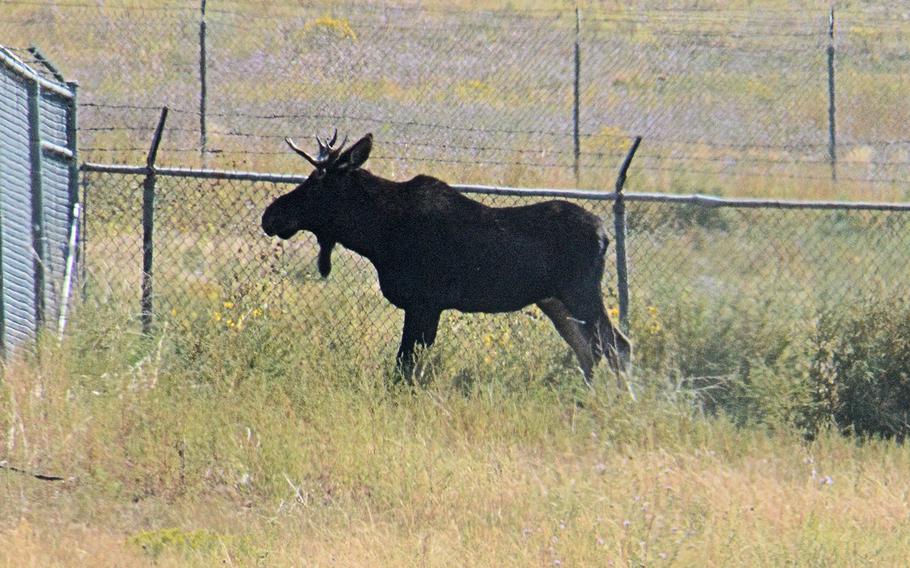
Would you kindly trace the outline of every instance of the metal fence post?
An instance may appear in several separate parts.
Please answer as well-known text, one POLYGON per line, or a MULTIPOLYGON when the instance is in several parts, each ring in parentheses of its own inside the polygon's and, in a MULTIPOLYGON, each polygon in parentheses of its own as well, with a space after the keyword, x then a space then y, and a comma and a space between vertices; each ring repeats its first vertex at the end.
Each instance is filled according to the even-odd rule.
POLYGON ((207 52, 207 44, 206 34, 207 30, 206 17, 206 0, 201 0, 201 16, 199 30, 199 67, 200 89, 200 107, 199 111, 200 117, 200 152, 204 160, 207 152, 207 133, 206 118, 207 96, 207 52))
POLYGON ((155 186, 156 180, 155 162, 169 108, 163 107, 147 158, 146 167, 146 176, 143 183, 143 211, 142 215, 143 235, 143 268, 141 292, 141 314, 142 330, 144 334, 148 334, 151 330, 153 318, 153 251, 155 186))
POLYGON ((832 6, 829 17, 829 44, 827 49, 828 77, 828 95, 829 105, 828 109, 829 127, 829 157, 831 169, 831 175, 832 181, 836 181, 837 177, 836 166, 836 125, 835 120, 836 116, 835 95, 835 72, 834 65, 835 61, 834 30, 835 23, 834 16, 834 9, 832 6))
POLYGON ((580 182, 580 11, 576 3, 575 16, 576 23, 575 30, 574 59, 574 91, 573 114, 574 167, 574 174, 577 187, 580 182))
POLYGON ((620 326, 623 332, 629 333, 629 297, 628 274, 626 247, 626 224, 625 199, 622 192, 628 169, 642 139, 641 135, 637 136, 623 162, 618 175, 615 188, 616 198, 614 205, 615 244, 616 252, 617 288, 619 299, 619 312, 620 326))
POLYGON ((88 212, 88 205, 89 181, 84 168, 80 164, 82 197, 81 202, 82 206, 81 225, 78 236, 77 266, 79 273, 78 280, 80 284, 80 291, 82 300, 87 299, 88 287, 87 269, 88 259, 86 252, 86 245, 88 234, 88 226, 87 222, 88 212))
MULTIPOLYGON (((69 203, 74 204, 79 202, 79 162, 77 138, 78 123, 77 119, 78 97, 78 89, 79 85, 77 81, 66 82, 73 95, 69 102, 66 119, 66 133, 67 147, 72 155, 69 164, 69 203)), ((80 233, 74 247, 67 248, 65 262, 68 262, 71 255, 75 255, 73 259, 74 263, 74 270, 80 266, 82 248, 82 236, 80 233)), ((74 221, 74 210, 70 207, 70 224, 74 221)))
POLYGON ((32 238, 35 305, 35 329, 39 329, 44 317, 45 295, 45 262, 47 258, 44 236, 44 230, 42 184, 42 158, 40 124, 40 104, 41 88, 39 82, 29 79, 27 83, 28 109, 29 148, 31 174, 32 238))
POLYGON ((77 201, 72 208, 68 243, 67 248, 68 253, 66 258, 63 279, 63 288, 61 295, 58 322, 58 338, 62 340, 66 326, 68 313, 69 303, 72 290, 72 286, 76 265, 76 256, 75 252, 78 246, 80 215, 80 205, 77 201))

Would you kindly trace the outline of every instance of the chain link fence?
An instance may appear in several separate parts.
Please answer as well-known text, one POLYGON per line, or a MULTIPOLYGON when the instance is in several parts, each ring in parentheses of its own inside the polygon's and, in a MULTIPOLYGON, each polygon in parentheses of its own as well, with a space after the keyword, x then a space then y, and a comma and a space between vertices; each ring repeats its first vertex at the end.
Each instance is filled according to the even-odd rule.
MULTIPOLYGON (((781 204, 630 194, 626 197, 631 329, 639 367, 702 377, 734 373, 746 357, 771 357, 813 333, 818 318, 865 299, 906 296, 910 262, 907 257, 910 211, 897 207, 839 204, 781 204)), ((258 318, 284 322, 273 339, 295 344, 305 338, 332 348, 342 346, 360 360, 387 367, 398 344, 403 316, 382 297, 372 265, 339 246, 330 278, 323 280, 316 269, 317 244, 310 234, 283 241, 266 238, 258 227, 261 213, 271 200, 294 187, 290 180, 269 180, 269 176, 183 172, 178 176, 159 171, 155 215, 155 308, 157 325, 189 330, 201 326, 241 330, 258 318)), ((140 311, 142 239, 142 169, 129 174, 86 171, 84 177, 87 214, 85 268, 91 305, 137 316, 140 311)), ((568 351, 546 319, 532 307, 506 316, 444 314, 440 336, 441 350, 453 350, 467 360, 519 357, 565 364, 568 351)), ((471 195, 493 206, 519 205, 547 198, 528 190, 520 195, 471 195)), ((612 232, 612 200, 572 199, 604 218, 612 232)), ((603 292, 613 317, 617 317, 616 272, 609 262, 603 292)))
POLYGON ((828 7, 786 2, 768 8, 733 2, 683 10, 643 1, 633 7, 581 2, 577 23, 574 2, 520 3, 500 10, 447 4, 398 5, 315 2, 293 5, 219 1, 84 4, 76 2, 12 0, 0 15, 0 36, 12 44, 40 44, 84 85, 80 113, 83 156, 90 161, 136 163, 143 157, 161 105, 170 106, 172 125, 161 157, 162 163, 262 171, 291 171, 296 167, 282 147, 283 136, 305 137, 336 127, 355 136, 372 130, 386 142, 373 167, 394 179, 425 172, 458 182, 540 187, 603 187, 635 134, 645 138, 632 179, 636 190, 809 197, 817 196, 904 199, 910 163, 910 144, 903 129, 910 116, 904 81, 909 57, 910 5, 903 1, 877 7, 836 6, 833 25, 828 7))
MULTIPOLYGON (((432 2, 410 5, 310 2, 306 6, 222 1, 87 4, 73 1, 9 0, 0 14, 0 39, 16 45, 38 44, 80 84, 80 156, 91 163, 143 163, 162 105, 171 109, 158 164, 251 171, 299 171, 300 162, 284 148, 283 137, 305 138, 337 129, 354 137, 371 130, 378 140, 370 168, 394 180, 425 172, 450 182, 522 187, 609 187, 633 136, 645 137, 629 175, 629 189, 638 192, 903 201, 910 176, 910 141, 903 130, 910 116, 905 80, 910 53, 910 3, 903 0, 883 6, 807 6, 796 1, 755 8, 746 2, 702 3, 698 9, 675 9, 644 0, 632 7, 587 3, 519 2, 505 8, 432 2)), ((691 376, 719 376, 748 361, 774 358, 809 333, 817 317, 864 298, 906 295, 906 213, 880 208, 762 208, 630 195, 627 204, 632 333, 641 365, 691 376)), ((401 317, 379 295, 371 266, 339 249, 332 277, 325 282, 316 275, 314 243, 303 237, 278 245, 259 234, 259 215, 269 199, 290 188, 276 176, 191 178, 161 175, 158 182, 155 276, 156 322, 200 334, 204 326, 237 329, 259 318, 285 322, 282 341, 314 340, 321 333, 326 348, 355 345, 360 359, 382 361, 396 349, 401 317)), ((142 175, 88 170, 84 180, 87 211, 84 270, 88 296, 98 310, 139 315, 142 273, 142 175)), ((508 352, 527 360, 565 350, 545 319, 528 310, 508 317, 450 315, 443 323, 440 346, 479 359, 508 352)), ((505 205, 537 199, 532 192, 521 197, 483 196, 490 204, 505 205)), ((610 220, 610 201, 589 201, 583 205, 610 220)), ((609 305, 616 306, 612 272, 604 286, 609 305)))

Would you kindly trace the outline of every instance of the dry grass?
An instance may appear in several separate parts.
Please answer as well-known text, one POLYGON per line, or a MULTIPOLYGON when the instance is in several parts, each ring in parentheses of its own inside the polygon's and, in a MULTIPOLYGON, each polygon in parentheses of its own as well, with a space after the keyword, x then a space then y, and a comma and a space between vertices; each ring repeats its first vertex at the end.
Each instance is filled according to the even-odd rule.
MULTIPOLYGON (((242 328, 219 297, 187 308, 208 315, 184 325, 177 310, 152 340, 140 338, 114 291, 78 314, 73 333, 60 347, 48 339, 35 356, 5 364, 0 381, 0 459, 6 466, 65 477, 64 481, 42 481, 20 472, 0 468, 0 566, 322 566, 531 566, 904 566, 910 545, 910 451, 897 443, 856 440, 826 433, 809 443, 782 416, 736 426, 730 417, 702 415, 689 394, 659 375, 639 377, 640 400, 633 404, 604 373, 595 392, 583 389, 546 324, 478 331, 457 318, 444 322, 452 336, 478 334, 487 351, 465 352, 454 339, 430 356, 423 386, 414 392, 387 384, 387 362, 396 338, 360 305, 318 306, 306 285, 285 281, 270 309, 249 305, 242 328), (337 313, 359 315, 339 326, 337 313), (301 306, 299 314, 281 314, 289 306, 301 306)), ((23 4, 7 14, 34 22, 7 29, 42 30, 43 40, 68 56, 55 58, 64 69, 82 71, 84 99, 158 105, 163 91, 182 102, 195 99, 194 86, 162 66, 93 82, 100 65, 95 45, 125 45, 115 61, 132 61, 134 43, 141 47, 148 29, 114 27, 78 48, 72 27, 94 20, 64 18, 54 9, 23 4)), ((739 177, 687 174, 685 168, 639 169, 632 188, 756 196, 902 199, 901 184, 828 183, 823 166, 794 178, 761 171, 739 177)), ((688 354, 675 339, 718 325, 715 312, 669 307, 645 314, 677 288, 642 294, 636 333, 655 370, 664 357, 675 365, 688 354)), ((567 171, 533 166, 553 156, 526 158, 501 168, 392 159, 377 163, 377 171, 398 178, 428 170, 451 181, 536 185, 573 185, 567 171)), ((404 79, 366 77, 358 84, 371 87, 359 100, 403 108, 424 94, 404 79)), ((257 91, 262 76, 249 75, 250 88, 221 93, 249 112, 283 94, 293 108, 300 69, 291 67, 282 93, 257 91)), ((195 28, 168 26, 187 37, 156 45, 148 59, 191 66, 195 28)), ((466 106, 489 107, 494 78, 452 77, 455 93, 466 106)), ((777 337, 779 318, 766 313, 769 329, 723 335, 724 345, 699 345, 706 360, 737 341, 777 337)), ((887 103, 848 104, 842 108, 861 133, 879 125, 887 103)), ((587 150, 621 156, 626 128, 603 123, 587 150)), ((786 376, 768 364, 763 409, 787 408, 786 376)), ((265 153, 218 165, 288 171, 292 162, 265 153)), ((743 97, 768 97, 767 88, 747 73, 720 86, 743 97)), ((212 46, 223 62, 250 56, 259 45, 254 35, 236 34, 235 52, 212 46)), ((719 163, 728 156, 708 143, 684 148, 691 162, 719 163)), ((586 172, 582 186, 609 186, 616 169, 609 165, 586 172)), ((127 134, 101 132, 92 143, 120 148, 135 144, 127 134)), ((876 158, 860 146, 844 156, 861 174, 876 158)), ((361 38, 367 30, 339 19, 328 32, 361 38)), ((617 74, 618 87, 653 91, 649 82, 617 74)), ((804 7, 783 0, 757 6, 737 1, 736 10, 804 7)), ((803 96, 800 113, 817 118, 825 106, 803 96)), ((334 84, 337 97, 347 96, 331 76, 311 89, 316 98, 334 84)), ((890 93, 901 76, 885 72, 874 86, 890 93)), ((552 8, 553 2, 530 0, 513 3, 516 10, 552 8)), ((728 263, 756 273, 748 258, 719 254, 728 263)), ((645 31, 627 38, 632 46, 654 43, 645 31)), ((294 133, 299 124, 277 124, 272 135, 294 133)), ((213 129, 230 130, 229 117, 213 117, 213 129)), ((668 85, 691 97, 690 79, 668 85)), ((380 140, 400 135, 383 125, 380 140)), ((690 283, 694 268, 676 270, 690 283)), ((664 3, 641 3, 645 9, 663 9, 664 3)), ((786 159, 770 152, 753 158, 786 159)), ((19 43, 38 40, 12 35, 19 43)))
POLYGON ((802 566, 902 565, 909 542, 910 451, 891 442, 858 442, 830 434, 809 443, 787 427, 737 427, 725 418, 700 416, 679 394, 645 380, 637 404, 613 388, 607 375, 594 393, 584 390, 571 367, 545 377, 520 366, 475 364, 469 381, 457 352, 431 358, 423 387, 415 392, 386 385, 374 365, 352 365, 344 351, 329 353, 312 340, 325 330, 308 330, 291 337, 265 317, 239 331, 212 324, 212 332, 189 338, 167 330, 151 342, 82 314, 81 331, 59 347, 47 341, 38 358, 6 365, 0 390, 0 439, 4 460, 20 469, 63 476, 65 481, 43 481, 7 469, 0 472, 0 564, 8 566, 99 566, 320 565, 367 566, 613 565, 802 566), (197 350, 195 359, 185 353, 189 344, 197 350))

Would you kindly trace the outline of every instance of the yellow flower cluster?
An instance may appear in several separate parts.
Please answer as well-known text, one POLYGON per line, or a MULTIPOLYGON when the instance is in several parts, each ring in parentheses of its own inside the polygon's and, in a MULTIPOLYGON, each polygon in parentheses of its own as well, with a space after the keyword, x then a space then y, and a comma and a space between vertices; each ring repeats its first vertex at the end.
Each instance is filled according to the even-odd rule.
POLYGON ((216 324, 223 325, 227 329, 239 332, 243 330, 248 320, 262 317, 264 311, 258 307, 245 311, 236 310, 236 304, 232 301, 223 301, 220 309, 213 312, 212 319, 216 324))
POLYGON ((647 330, 650 334, 655 335, 659 333, 662 329, 658 310, 656 306, 647 306, 648 320, 646 327, 647 330))

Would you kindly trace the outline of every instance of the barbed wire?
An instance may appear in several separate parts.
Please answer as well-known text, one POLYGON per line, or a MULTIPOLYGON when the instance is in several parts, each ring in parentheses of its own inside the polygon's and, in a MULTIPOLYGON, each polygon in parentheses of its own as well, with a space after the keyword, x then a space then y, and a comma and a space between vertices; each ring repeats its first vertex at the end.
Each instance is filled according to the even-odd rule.
MULTIPOLYGON (((438 124, 415 121, 393 121, 357 115, 331 114, 264 114, 242 113, 211 113, 212 116, 227 116, 263 119, 312 119, 324 118, 372 122, 385 125, 420 126, 431 128, 482 133, 538 134, 567 138, 568 132, 546 131, 531 129, 508 129, 473 127, 453 127, 447 124, 438 124)), ((705 140, 678 138, 648 137, 648 144, 665 144, 745 151, 760 150, 810 151, 828 149, 825 143, 805 143, 788 145, 748 143, 743 144, 714 142, 705 140)), ((429 143, 411 137, 407 140, 385 140, 383 144, 402 147, 414 146, 442 150, 460 150, 480 153, 492 151, 532 155, 554 155, 571 156, 573 151, 565 149, 517 148, 484 144, 476 145, 445 143, 429 143)), ((762 164, 825 164, 830 160, 825 157, 811 158, 796 156, 784 158, 757 157, 745 155, 702 156, 657 153, 643 158, 654 160, 714 162, 720 163, 739 162, 762 164)), ((234 130, 211 129, 209 134, 231 137, 270 140, 284 140, 285 134, 268 134, 234 130)), ((910 145, 910 139, 873 139, 839 144, 842 149, 870 146, 893 146, 910 145)), ((155 127, 151 124, 138 126, 134 125, 87 127, 80 129, 86 132, 122 131, 149 132, 155 127)), ((903 166, 910 165, 910 161, 886 160, 842 160, 838 162, 845 165, 903 166)), ((79 106, 125 110, 159 111, 161 107, 130 105, 110 105, 94 103, 83 103, 79 106)), ((600 138, 619 141, 631 139, 628 135, 607 133, 579 133, 584 138, 600 138)), ((618 149, 614 152, 595 152, 583 150, 578 155, 586 157, 607 157, 622 152, 618 149)), ((169 127, 167 131, 197 134, 198 130, 186 127, 169 127)), ((175 108, 170 108, 171 112, 199 115, 198 111, 175 108)), ((279 155, 280 151, 266 154, 279 155)))
MULTIPOLYGON (((135 8, 131 2, 111 2, 11 0, 13 19, 30 13, 32 32, 41 21, 33 7, 54 7, 75 18, 80 32, 96 30, 89 40, 64 51, 85 65, 102 46, 123 72, 124 88, 102 91, 82 80, 79 129, 85 158, 95 152, 113 159, 145 150, 156 116, 165 102, 172 112, 165 149, 198 164, 194 156, 285 156, 280 139, 338 125, 377 132, 386 151, 375 159, 461 165, 555 169, 592 171, 620 158, 635 134, 647 140, 637 160, 650 171, 709 176, 744 176, 766 171, 781 179, 823 180, 820 169, 830 165, 830 142, 820 121, 821 104, 805 104, 806 96, 824 97, 829 11, 781 8, 604 10, 592 5, 581 10, 578 124, 572 125, 572 52, 575 40, 575 7, 469 10, 453 6, 364 6, 351 3, 253 6, 237 2, 209 2, 205 18, 211 40, 205 61, 199 61, 199 6, 171 4, 135 8), (149 88, 149 69, 133 55, 142 49, 155 61, 153 87, 149 88), (196 105, 201 88, 199 65, 207 65, 208 99, 196 105), (175 29, 164 42, 157 43, 162 26, 175 29)), ((837 11, 838 48, 846 59, 838 64, 839 124, 846 124, 836 143, 840 181, 900 184, 909 162, 910 141, 885 123, 856 122, 865 84, 874 85, 880 108, 895 108, 894 116, 904 116, 899 84, 883 83, 876 56, 898 74, 902 55, 910 51, 901 41, 910 22, 897 11, 845 9, 837 11)), ((69 20, 60 16, 51 24, 59 28, 69 20)))
POLYGON ((4 5, 11 6, 31 6, 43 8, 81 8, 92 9, 97 11, 104 10, 119 10, 145 12, 199 12, 196 7, 173 5, 141 6, 137 7, 134 3, 127 3, 123 5, 117 5, 116 3, 106 2, 103 4, 83 2, 61 2, 57 1, 49 2, 43 2, 39 0, 4 0, 4 5))

